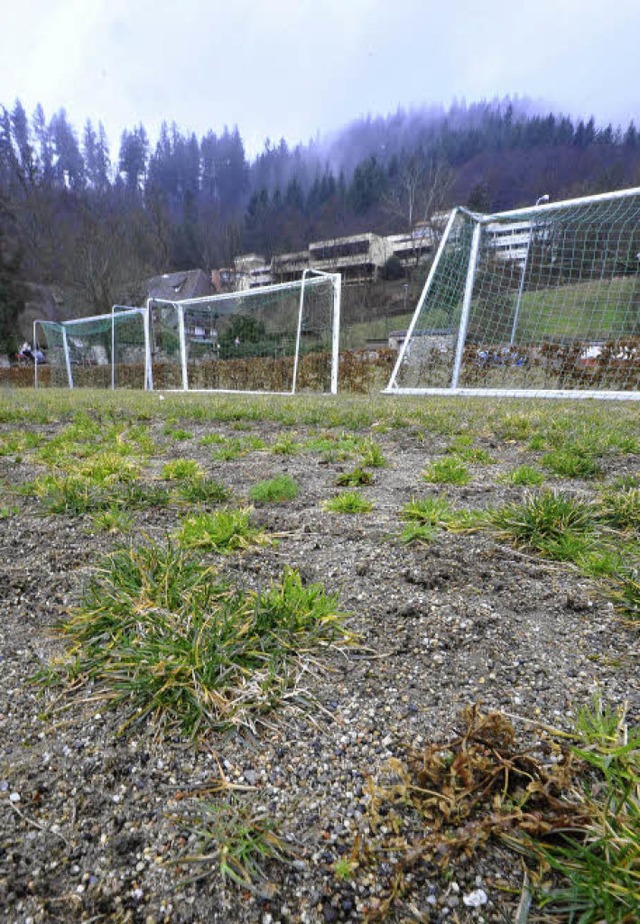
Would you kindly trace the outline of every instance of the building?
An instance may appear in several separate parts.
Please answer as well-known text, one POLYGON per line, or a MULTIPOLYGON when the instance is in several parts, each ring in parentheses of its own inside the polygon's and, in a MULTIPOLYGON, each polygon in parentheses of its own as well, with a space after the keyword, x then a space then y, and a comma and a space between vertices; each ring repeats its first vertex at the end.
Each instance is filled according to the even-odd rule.
POLYGON ((301 251, 277 255, 273 257, 271 267, 273 282, 278 283, 299 280, 305 270, 310 268, 310 259, 308 250, 301 251))
POLYGON ((144 286, 146 290, 145 302, 148 298, 165 301, 179 301, 212 295, 216 293, 210 276, 200 269, 193 270, 169 273, 154 277, 145 281, 144 286))
POLYGON ((327 272, 335 273, 339 272, 346 283, 361 283, 376 279, 380 270, 392 254, 391 250, 385 239, 370 232, 324 241, 314 242, 309 245, 309 260, 311 268, 327 272))
POLYGON ((496 256, 501 260, 518 263, 522 266, 526 259, 532 232, 532 227, 530 221, 516 221, 507 223, 492 222, 486 226, 486 232, 490 240, 490 245, 496 256))
POLYGON ((411 232, 389 235, 384 238, 393 255, 398 259, 404 268, 410 268, 424 262, 432 253, 437 245, 437 237, 430 223, 420 222, 411 232))
POLYGON ((271 284, 273 280, 271 270, 271 264, 266 262, 264 257, 254 253, 241 255, 235 258, 234 263, 236 278, 236 290, 240 291, 267 285, 271 284))

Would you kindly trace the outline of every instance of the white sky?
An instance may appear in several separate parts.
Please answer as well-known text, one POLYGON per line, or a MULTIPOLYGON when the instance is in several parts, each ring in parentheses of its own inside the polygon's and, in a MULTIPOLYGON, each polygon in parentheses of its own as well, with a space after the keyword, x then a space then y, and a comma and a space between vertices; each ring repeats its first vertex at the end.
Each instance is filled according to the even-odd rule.
POLYGON ((594 115, 598 124, 626 125, 632 117, 640 126, 640 0, 439 0, 115 0, 0 0, 0 103, 10 108, 18 96, 29 114, 40 101, 48 118, 62 106, 79 133, 87 117, 104 123, 115 158, 122 130, 142 122, 153 139, 162 121, 175 121, 182 130, 202 133, 237 124, 250 157, 261 151, 266 137, 295 143, 335 129, 364 114, 384 115, 404 107, 511 96, 527 96, 574 117, 594 115))

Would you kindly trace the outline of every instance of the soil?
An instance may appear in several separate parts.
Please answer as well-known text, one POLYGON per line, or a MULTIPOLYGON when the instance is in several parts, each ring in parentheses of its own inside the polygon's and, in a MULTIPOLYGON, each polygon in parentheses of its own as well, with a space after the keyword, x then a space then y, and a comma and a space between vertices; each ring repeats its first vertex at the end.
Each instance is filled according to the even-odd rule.
MULTIPOLYGON (((223 559, 220 567, 246 585, 264 586, 288 564, 332 591, 339 589, 350 629, 359 634, 362 647, 316 653, 302 682, 311 703, 305 712, 289 707, 279 710, 253 734, 207 735, 198 745, 151 725, 118 736, 122 716, 84 689, 72 697, 58 690, 42 691, 32 677, 65 647, 52 628, 76 604, 89 573, 122 538, 95 531, 88 516, 46 515, 35 497, 10 498, 20 511, 0 520, 2 618, 0 629, 0 920, 19 923, 80 921, 152 922, 310 922, 361 921, 385 903, 393 863, 338 876, 335 861, 353 856, 354 840, 385 837, 369 824, 370 782, 382 779, 389 761, 452 733, 460 708, 472 704, 510 714, 522 742, 534 746, 540 735, 535 722, 568 728, 573 710, 600 689, 612 705, 628 702, 630 722, 640 718, 637 632, 622 623, 602 591, 572 568, 516 549, 484 533, 461 535, 442 532, 429 545, 400 544, 398 510, 414 496, 445 493, 455 507, 476 508, 522 499, 525 489, 499 483, 498 475, 537 458, 520 443, 480 437, 475 444, 495 460, 493 465, 471 465, 472 482, 465 486, 427 485, 420 477, 425 465, 445 452, 451 438, 401 428, 373 433, 390 465, 372 470, 375 482, 358 490, 375 505, 371 514, 341 515, 324 510, 320 502, 336 494, 335 477, 354 468, 354 460, 326 460, 317 452, 287 456, 257 450, 232 461, 217 461, 199 439, 213 432, 234 438, 251 433, 272 445, 283 426, 258 421, 247 424, 179 422, 192 436, 184 441, 168 439, 159 420, 149 426, 159 448, 149 464, 154 475, 169 458, 197 458, 209 476, 226 483, 241 500, 258 481, 287 472, 301 489, 295 501, 258 507, 254 518, 268 531, 280 534, 279 543, 223 559), (234 798, 267 814, 289 851, 285 861, 267 860, 264 880, 249 890, 222 878, 216 858, 194 866, 186 858, 197 850, 197 841, 183 818, 204 800, 229 799, 214 793, 222 778, 237 787, 234 798)), ((389 921, 512 921, 524 876, 521 858, 495 843, 442 869, 427 861, 414 872, 410 888, 386 914, 389 921)), ((133 540, 163 539, 184 511, 164 507, 137 514, 133 540)), ((14 486, 43 472, 32 459, 1 456, 0 479, 14 486)), ((607 478, 638 469, 638 456, 608 459, 607 478)), ((557 487, 587 495, 596 489, 587 482, 555 482, 557 487)), ((53 437, 63 424, 46 424, 32 429, 53 437)), ((313 432, 300 426, 291 432, 302 441, 313 432)))

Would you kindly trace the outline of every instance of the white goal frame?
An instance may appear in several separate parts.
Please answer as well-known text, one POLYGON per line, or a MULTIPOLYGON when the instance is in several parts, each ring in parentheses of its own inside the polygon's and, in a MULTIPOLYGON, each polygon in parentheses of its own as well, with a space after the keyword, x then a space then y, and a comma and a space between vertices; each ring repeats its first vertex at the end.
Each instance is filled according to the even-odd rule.
MULTIPOLYGON (((174 359, 176 367, 176 386, 160 386, 160 390, 254 394, 272 394, 293 395, 299 391, 299 376, 302 342, 304 333, 305 315, 311 292, 323 286, 331 289, 330 325, 328 329, 330 358, 329 393, 335 395, 338 389, 339 348, 341 292, 341 275, 312 269, 305 269, 300 280, 198 298, 179 300, 149 298, 146 304, 147 322, 149 326, 150 356, 154 350, 154 332, 155 316, 160 309, 173 314, 170 326, 175 336, 174 359), (220 387, 205 388, 193 387, 190 383, 188 318, 190 310, 199 313, 209 311, 212 318, 218 317, 217 312, 221 310, 226 317, 232 317, 235 313, 222 307, 227 303, 241 303, 251 307, 252 303, 256 306, 273 296, 298 293, 296 314, 291 319, 291 333, 294 342, 290 390, 232 388, 220 387)), ((154 390, 153 362, 150 362, 150 388, 154 390)))
POLYGON ((590 398, 640 401, 640 187, 485 215, 457 207, 451 214, 383 395, 450 395, 502 397, 590 398), (588 331, 605 329, 606 314, 596 316, 595 306, 582 337, 553 337, 548 330, 562 327, 560 315, 574 312, 577 318, 587 317, 587 308, 578 301, 589 297, 588 307, 602 303, 624 321, 597 339, 588 331), (446 330, 429 329, 428 317, 444 317, 444 302, 451 322, 446 330), (443 354, 435 377, 426 358, 429 349, 443 354), (543 358, 550 355, 560 371, 554 387, 543 380, 552 380, 552 361, 543 358), (481 324, 483 317, 495 322, 483 341, 481 324), (607 387, 607 378, 623 388, 607 387), (526 326, 522 322, 525 306, 528 314, 526 326), (475 324, 474 336, 470 336, 470 322, 475 324), (569 387, 563 387, 567 368, 569 387), (569 276, 560 278, 564 265, 569 276), (612 304, 616 297, 624 303, 612 304), (570 302, 565 311, 564 297, 570 302))
MULTIPOLYGON (((148 310, 146 308, 114 305, 110 314, 97 315, 58 322, 37 318, 33 323, 34 367, 34 386, 39 387, 39 366, 44 364, 37 359, 39 345, 43 341, 38 339, 38 329, 51 348, 46 331, 60 339, 59 349, 66 376, 66 385, 71 389, 77 387, 74 375, 74 365, 85 348, 87 353, 96 352, 96 344, 91 344, 87 347, 82 340, 84 327, 87 338, 95 337, 97 330, 107 334, 108 354, 103 344, 104 356, 100 355, 100 360, 94 364, 104 367, 110 367, 110 388, 115 389, 118 385, 116 371, 118 367, 118 351, 122 346, 118 338, 118 318, 126 320, 140 317, 142 336, 139 349, 142 353, 144 362, 143 381, 144 390, 150 388, 151 374, 148 310)), ((46 364, 54 366, 51 354, 46 364)))

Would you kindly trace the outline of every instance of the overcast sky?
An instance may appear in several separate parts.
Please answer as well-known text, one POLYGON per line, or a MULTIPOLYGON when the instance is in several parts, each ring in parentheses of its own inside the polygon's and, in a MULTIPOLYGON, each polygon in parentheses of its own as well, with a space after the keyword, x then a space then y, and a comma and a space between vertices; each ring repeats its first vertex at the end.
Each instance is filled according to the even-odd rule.
POLYGON ((79 133, 88 117, 105 125, 113 153, 117 153, 121 131, 142 122, 154 139, 162 120, 175 121, 183 131, 203 132, 237 124, 251 158, 262 149, 266 137, 295 143, 337 128, 364 114, 387 114, 397 109, 441 103, 446 107, 455 99, 471 102, 507 95, 527 96, 574 117, 594 115, 598 124, 640 122, 640 0, 446 0, 143 0, 0 0, 0 103, 10 107, 18 96, 29 114, 40 101, 48 118, 62 106, 79 133))

